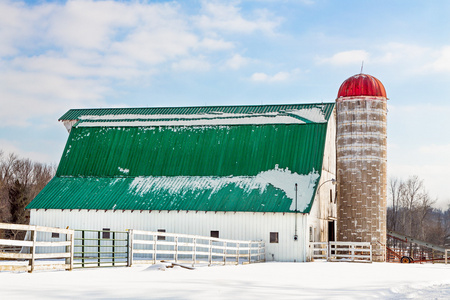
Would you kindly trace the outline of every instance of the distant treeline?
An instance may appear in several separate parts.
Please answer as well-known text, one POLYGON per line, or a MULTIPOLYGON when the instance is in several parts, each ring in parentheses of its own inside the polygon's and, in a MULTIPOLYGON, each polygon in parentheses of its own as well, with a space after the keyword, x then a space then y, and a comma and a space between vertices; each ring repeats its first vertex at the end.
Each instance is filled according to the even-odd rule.
POLYGON ((450 246, 450 205, 445 209, 438 209, 433 207, 436 201, 430 197, 424 186, 423 181, 417 176, 412 176, 405 181, 400 179, 393 178, 389 181, 388 188, 388 197, 389 199, 387 213, 387 229, 401 233, 434 244, 442 246, 450 246))
POLYGON ((15 154, 6 155, 3 151, 0 150, 0 222, 23 224, 29 224, 29 213, 25 208, 31 201, 45 186, 55 174, 56 166, 52 165, 33 162, 29 159, 24 158, 20 158, 15 154))

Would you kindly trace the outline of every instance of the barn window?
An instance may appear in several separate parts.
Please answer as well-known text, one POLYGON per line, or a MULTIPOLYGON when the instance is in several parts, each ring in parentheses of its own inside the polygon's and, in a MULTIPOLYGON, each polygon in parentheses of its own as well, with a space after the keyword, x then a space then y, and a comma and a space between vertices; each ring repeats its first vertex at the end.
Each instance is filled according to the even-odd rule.
POLYGON ((279 243, 278 236, 278 232, 270 232, 270 243, 279 243))
POLYGON ((219 238, 219 231, 215 230, 213 230, 210 232, 210 236, 214 238, 219 238))
POLYGON ((110 228, 103 228, 102 237, 104 239, 110 239, 110 228))
MULTIPOLYGON (((164 236, 157 236, 157 240, 166 240, 166 237, 164 236)), ((159 229, 156 231, 160 232, 164 232, 163 233, 167 231, 164 229, 159 229)))
POLYGON ((333 201, 333 193, 331 188, 330 190, 330 203, 334 202, 333 201))
POLYGON ((59 233, 53 232, 52 233, 51 237, 54 238, 59 238, 59 236, 60 238, 59 233))
POLYGON ((310 242, 314 242, 314 236, 313 227, 310 227, 309 230, 309 240, 310 242))

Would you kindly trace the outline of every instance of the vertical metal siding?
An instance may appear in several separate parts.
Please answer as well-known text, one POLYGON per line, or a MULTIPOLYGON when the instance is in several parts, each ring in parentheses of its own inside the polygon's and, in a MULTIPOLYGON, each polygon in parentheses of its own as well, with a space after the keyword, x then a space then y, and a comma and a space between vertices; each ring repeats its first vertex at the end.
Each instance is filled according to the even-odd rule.
POLYGON ((271 213, 256 213, 206 212, 190 212, 182 211, 178 212, 156 211, 148 212, 114 211, 60 210, 31 210, 30 224, 58 227, 64 228, 68 226, 72 229, 87 229, 100 230, 104 228, 120 231, 131 228, 135 229, 156 231, 158 229, 166 229, 166 232, 193 234, 205 236, 209 236, 211 230, 218 230, 221 238, 244 240, 262 240, 266 242, 266 259, 271 262, 273 253, 275 261, 305 261, 307 254, 307 231, 306 227, 308 215, 304 214, 298 214, 298 229, 299 237, 298 241, 294 241, 295 223, 295 214, 271 213), (279 244, 271 244, 269 238, 270 232, 279 232, 279 244))

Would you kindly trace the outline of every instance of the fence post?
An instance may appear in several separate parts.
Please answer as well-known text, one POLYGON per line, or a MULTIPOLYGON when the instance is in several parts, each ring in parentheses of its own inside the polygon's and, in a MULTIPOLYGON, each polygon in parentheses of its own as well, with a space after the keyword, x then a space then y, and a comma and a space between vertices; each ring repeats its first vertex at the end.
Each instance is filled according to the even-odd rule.
POLYGON ((248 262, 250 265, 251 261, 251 251, 253 243, 251 242, 249 242, 248 245, 248 262))
POLYGON ((115 266, 115 233, 113 230, 112 235, 112 247, 111 245, 112 251, 112 266, 115 266))
MULTIPOLYGON (((258 249, 259 253, 262 253, 261 252, 261 251, 263 248, 264 247, 263 257, 261 257, 261 261, 265 262, 266 260, 266 256, 265 243, 261 241, 259 243, 259 251, 258 249)), ((259 256, 260 258, 261 254, 259 256)))
POLYGON ((227 242, 224 241, 223 243, 224 247, 223 252, 223 262, 225 266, 226 264, 226 260, 227 256, 226 258, 227 250, 227 242))
POLYGON ((211 266, 212 262, 212 241, 210 238, 209 243, 209 266, 211 266))
POLYGON ((240 244, 238 241, 236 244, 236 249, 237 247, 236 252, 236 265, 240 264, 239 263, 240 248, 240 244))
POLYGON ((193 241, 194 246, 193 251, 193 257, 192 255, 193 260, 192 267, 194 267, 196 260, 196 239, 194 236, 193 241))
POLYGON ((98 231, 98 240, 97 238, 98 246, 98 251, 97 255, 98 259, 98 267, 102 266, 101 265, 101 260, 100 256, 101 252, 101 233, 102 232, 98 231))
POLYGON ((35 259, 36 245, 35 247, 36 237, 37 233, 35 228, 34 228, 30 230, 32 237, 32 243, 31 252, 32 256, 30 262, 29 260, 30 269, 29 273, 33 272, 35 265, 35 259))
MULTIPOLYGON (((71 271, 73 270, 74 260, 74 250, 75 244, 74 240, 75 240, 74 234, 75 236, 75 232, 73 229, 72 232, 70 235, 70 250, 69 248, 70 254, 70 266, 69 270, 71 271)), ((66 241, 68 236, 66 233, 66 241)))
POLYGON ((178 261, 178 236, 175 236, 175 257, 174 257, 176 264, 178 261))
POLYGON ((80 231, 82 232, 82 248, 81 246, 82 252, 82 266, 84 269, 85 263, 85 232, 84 230, 80 231))
POLYGON ((328 248, 326 249, 327 255, 327 261, 330 261, 331 259, 331 254, 332 256, 331 249, 331 243, 329 240, 326 246, 328 248))
POLYGON ((266 260, 266 254, 265 245, 261 240, 258 245, 258 260, 261 262, 265 262, 266 260), (265 252, 262 252, 263 251, 265 252))
POLYGON ((127 235, 128 235, 127 244, 128 242, 127 249, 127 266, 130 267, 132 266, 133 262, 133 229, 129 229, 127 235))
POLYGON ((354 253, 355 245, 353 244, 351 244, 350 247, 351 261, 353 262, 355 259, 355 251, 354 253))
POLYGON ((153 256, 154 260, 154 264, 156 264, 157 247, 157 235, 153 235, 154 246, 153 244, 154 250, 153 248, 154 252, 153 256))

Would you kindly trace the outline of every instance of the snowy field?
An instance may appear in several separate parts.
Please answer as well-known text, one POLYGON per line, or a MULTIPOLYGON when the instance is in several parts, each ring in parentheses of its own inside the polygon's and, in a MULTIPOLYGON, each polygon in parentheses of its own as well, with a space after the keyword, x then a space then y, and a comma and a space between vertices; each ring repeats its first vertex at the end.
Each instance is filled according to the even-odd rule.
POLYGON ((117 268, 77 269, 73 271, 41 271, 30 274, 22 273, 0 272, 0 299, 172 299, 369 299, 373 298, 392 299, 450 299, 450 265, 436 264, 403 264, 381 263, 366 264, 362 263, 331 263, 325 262, 303 263, 277 263, 273 262, 248 265, 201 267, 190 270, 178 267, 165 269, 165 265, 138 266, 117 268))

